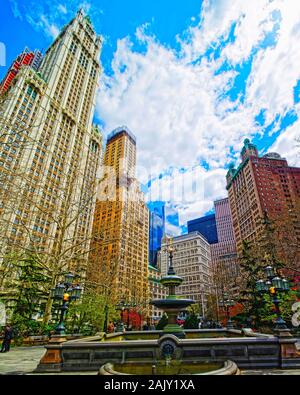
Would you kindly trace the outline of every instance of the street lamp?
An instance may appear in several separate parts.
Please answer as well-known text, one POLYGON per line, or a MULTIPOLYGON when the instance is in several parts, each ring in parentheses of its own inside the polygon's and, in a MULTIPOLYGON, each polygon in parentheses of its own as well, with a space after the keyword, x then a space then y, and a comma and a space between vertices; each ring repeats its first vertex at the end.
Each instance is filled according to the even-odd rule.
POLYGON ((275 324, 275 330, 277 331, 288 330, 286 323, 281 316, 280 306, 280 302, 278 298, 278 294, 288 292, 290 289, 289 282, 285 279, 279 276, 271 265, 265 268, 267 280, 266 281, 262 280, 257 281, 256 286, 259 293, 263 295, 268 293, 273 299, 273 304, 274 302, 277 318, 275 324))
POLYGON ((116 307, 116 310, 120 310, 121 312, 121 321, 123 322, 124 315, 123 314, 126 309, 127 315, 127 330, 128 330, 130 323, 130 304, 128 304, 123 298, 116 307))
POLYGON ((72 273, 65 274, 65 282, 57 284, 55 288, 51 290, 51 299, 58 300, 63 302, 61 309, 60 319, 55 331, 55 335, 65 335, 65 329, 64 322, 67 310, 70 302, 73 301, 79 300, 83 289, 78 283, 73 283, 75 277, 72 273))
POLYGON ((234 327, 233 322, 231 319, 230 311, 233 306, 235 305, 235 301, 232 299, 230 299, 227 293, 224 293, 223 298, 223 302, 222 300, 221 305, 223 308, 224 306, 226 310, 227 324, 227 329, 233 329, 234 327))

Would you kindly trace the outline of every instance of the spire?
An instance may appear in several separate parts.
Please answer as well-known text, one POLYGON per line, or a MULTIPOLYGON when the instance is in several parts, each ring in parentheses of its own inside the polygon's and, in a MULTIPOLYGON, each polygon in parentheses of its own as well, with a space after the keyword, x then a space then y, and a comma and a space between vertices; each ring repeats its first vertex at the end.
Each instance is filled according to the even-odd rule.
POLYGON ((258 152, 256 144, 255 146, 248 138, 244 140, 244 146, 241 152, 242 161, 244 162, 245 160, 251 156, 258 156, 258 152))

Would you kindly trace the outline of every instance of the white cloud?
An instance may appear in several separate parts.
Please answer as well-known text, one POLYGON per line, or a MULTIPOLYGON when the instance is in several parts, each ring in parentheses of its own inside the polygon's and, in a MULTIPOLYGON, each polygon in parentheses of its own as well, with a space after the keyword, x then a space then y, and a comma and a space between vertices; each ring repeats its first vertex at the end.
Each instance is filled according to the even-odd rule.
POLYGON ((66 6, 62 4, 59 4, 58 6, 58 10, 62 13, 64 14, 68 14, 66 13, 68 12, 66 6))
POLYGON ((45 32, 50 36, 55 39, 58 35, 60 30, 59 29, 55 24, 49 23, 48 19, 44 16, 46 15, 42 15, 41 18, 41 22, 43 25, 45 32))
POLYGON ((181 229, 174 225, 168 222, 166 222, 165 229, 165 233, 170 236, 176 237, 181 235, 181 229))
MULTIPOLYGON (((270 134, 277 132, 283 117, 291 110, 300 115, 299 108, 294 103, 294 88, 300 75, 300 2, 293 0, 204 0, 202 8, 199 12, 200 22, 195 26, 196 17, 191 19, 192 26, 186 32, 178 32, 177 38, 180 48, 178 52, 161 44, 151 33, 151 24, 146 24, 137 28, 136 37, 119 38, 112 65, 114 73, 113 77, 103 74, 97 102, 97 114, 105 123, 105 133, 125 123, 137 137, 139 165, 147 169, 154 179, 151 194, 155 195, 160 183, 163 189, 163 194, 167 195, 169 186, 180 183, 180 169, 185 168, 185 178, 190 181, 195 167, 205 180, 203 192, 193 200, 181 201, 174 195, 169 201, 179 213, 181 226, 188 220, 201 215, 213 208, 213 200, 226 195, 225 183, 226 165, 233 160, 238 161, 243 139, 258 134, 262 136, 265 130, 256 124, 255 118, 261 110, 265 110, 266 125, 271 124, 276 116, 280 117, 270 134), (246 82, 245 94, 233 102, 226 95, 238 75, 237 67, 249 60, 252 55, 253 61, 251 72, 246 82), (261 47, 262 40, 273 31, 277 26, 276 37, 273 32, 274 46, 261 47), (235 41, 223 45, 235 23, 235 41), (144 48, 143 53, 134 51, 133 41, 138 41, 144 48), (216 73, 225 63, 230 66, 216 73), (156 178, 161 172, 164 176, 159 182, 156 178), (204 56, 209 48, 212 53, 208 56, 204 56)), ((54 37, 58 34, 58 11, 72 13, 80 5, 88 12, 96 13, 89 2, 77 0, 68 3, 68 9, 59 1, 54 0, 53 14, 47 14, 41 5, 37 6, 36 13, 40 18, 25 17, 38 29, 46 31, 49 36, 54 37)), ((279 135, 271 150, 277 150, 293 164, 299 163, 295 141, 299 133, 300 120, 279 135)), ((147 182, 147 175, 143 174, 143 181, 147 182)), ((13 5, 19 2, 11 0, 13 5)), ((14 6, 17 14, 19 9, 14 6)))
POLYGON ((248 94, 247 99, 249 104, 255 103, 256 108, 266 108, 267 123, 271 122, 274 118, 276 114, 285 114, 286 110, 292 108, 294 104, 293 89, 296 85, 297 81, 300 77, 300 3, 289 0, 285 1, 274 1, 274 5, 280 6, 282 20, 278 34, 277 45, 273 48, 269 48, 259 53, 255 60, 251 77, 248 84, 248 94))
POLYGON ((291 166, 296 166, 300 167, 300 119, 294 124, 288 128, 280 135, 272 146, 268 151, 271 152, 277 152, 287 159, 291 166))
POLYGON ((23 20, 23 16, 21 12, 20 11, 19 6, 17 0, 10 0, 10 5, 11 3, 12 10, 14 17, 19 19, 22 20, 23 20))
MULTIPOLYGON (((181 226, 188 220, 204 214, 213 208, 213 200, 226 196, 224 167, 233 159, 238 160, 243 138, 264 132, 256 125, 255 118, 262 109, 266 110, 266 122, 270 124, 278 113, 282 117, 291 109, 297 110, 293 101, 293 89, 300 76, 300 3, 290 0, 253 0, 249 1, 231 0, 204 0, 199 25, 177 36, 182 48, 179 54, 159 43, 155 37, 148 35, 143 28, 137 30, 137 39, 145 45, 145 53, 134 52, 130 37, 119 40, 113 63, 114 76, 110 77, 103 75, 98 98, 97 113, 104 120, 107 133, 117 125, 127 124, 137 136, 139 164, 151 169, 153 175, 173 167, 161 180, 155 180, 152 184, 151 195, 158 191, 159 183, 167 196, 170 184, 178 182, 178 169, 185 167, 187 180, 193 168, 204 161, 209 165, 209 170, 200 172, 205 175, 204 194, 192 201, 179 203, 177 197, 170 200, 179 213, 181 226), (232 102, 224 94, 232 85, 237 73, 232 71, 215 74, 224 62, 233 66, 241 64, 254 54, 256 50, 251 73, 247 82, 244 102, 232 102), (232 24, 236 23, 235 33, 236 39, 221 50, 220 57, 207 59, 203 56, 208 48, 217 48, 228 37, 232 24), (280 23, 273 47, 258 47, 264 38, 280 23), (201 62, 191 63, 201 56, 201 62)), ((295 163, 296 149, 292 148, 299 129, 300 121, 280 135, 272 148, 277 150, 295 163)))

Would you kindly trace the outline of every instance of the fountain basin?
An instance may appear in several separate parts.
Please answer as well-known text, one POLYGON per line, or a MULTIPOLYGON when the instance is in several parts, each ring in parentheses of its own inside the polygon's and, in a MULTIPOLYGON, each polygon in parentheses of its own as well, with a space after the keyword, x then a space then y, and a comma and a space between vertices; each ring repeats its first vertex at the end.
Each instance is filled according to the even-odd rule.
POLYGON ((168 299, 154 300, 150 303, 153 305, 158 308, 167 310, 169 308, 175 308, 180 310, 181 309, 185 309, 191 305, 196 303, 195 302, 195 301, 187 299, 182 299, 179 298, 175 299, 168 299))
POLYGON ((225 361, 225 363, 187 363, 180 361, 173 361, 167 366, 165 361, 162 361, 155 365, 148 363, 132 363, 116 364, 108 363, 102 366, 99 372, 99 375, 138 375, 142 376, 145 375, 149 376, 153 375, 158 376, 199 375, 239 375, 240 373, 237 365, 231 361, 225 361))
POLYGON ((295 346, 297 339, 292 337, 280 338, 276 336, 245 331, 217 329, 215 330, 186 330, 186 339, 181 339, 172 335, 164 335, 163 331, 143 332, 132 332, 108 335, 104 338, 99 336, 64 342, 50 343, 44 347, 46 352, 37 368, 37 372, 76 372, 90 371, 99 372, 100 367, 108 363, 112 363, 116 365, 124 363, 149 364, 153 365, 164 359, 166 352, 170 354, 170 346, 173 346, 172 355, 172 360, 182 361, 188 364, 196 362, 200 364, 207 363, 218 364, 230 360, 235 362, 240 369, 253 369, 251 368, 274 369, 291 368, 295 369, 300 367, 300 358, 295 346))
POLYGON ((168 286, 174 285, 175 286, 179 286, 183 283, 183 279, 180 277, 176 275, 171 275, 161 278, 160 283, 163 285, 167 287, 168 286))

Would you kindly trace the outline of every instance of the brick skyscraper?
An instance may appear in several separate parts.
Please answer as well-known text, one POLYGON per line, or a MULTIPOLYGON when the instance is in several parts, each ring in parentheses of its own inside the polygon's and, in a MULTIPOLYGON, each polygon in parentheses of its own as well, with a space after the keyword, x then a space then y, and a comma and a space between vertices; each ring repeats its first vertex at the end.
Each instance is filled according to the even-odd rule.
POLYGON ((241 154, 242 162, 236 170, 232 165, 227 175, 227 188, 229 195, 229 199, 238 253, 241 253, 243 240, 251 242, 256 242, 261 234, 262 226, 261 220, 266 212, 270 219, 274 220, 288 216, 291 218, 292 230, 298 241, 298 245, 300 245, 300 214, 299 210, 300 188, 300 168, 289 166, 286 159, 281 158, 280 154, 272 153, 259 157, 257 147, 246 138, 241 154))

